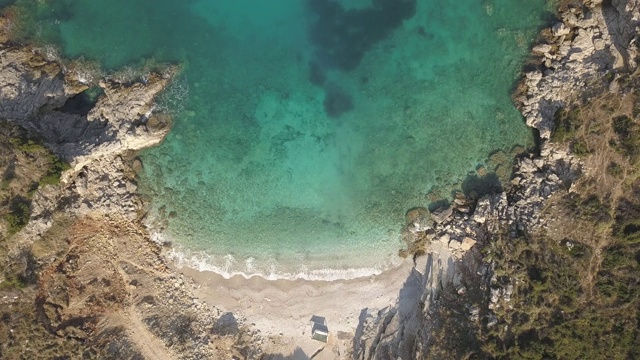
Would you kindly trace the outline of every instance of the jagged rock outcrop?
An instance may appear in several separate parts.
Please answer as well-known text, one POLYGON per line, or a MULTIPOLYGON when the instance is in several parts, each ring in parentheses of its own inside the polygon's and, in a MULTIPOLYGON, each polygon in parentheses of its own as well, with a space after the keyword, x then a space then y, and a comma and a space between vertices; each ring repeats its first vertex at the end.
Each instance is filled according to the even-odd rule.
POLYGON ((407 213, 409 241, 417 241, 424 237, 431 244, 437 243, 447 248, 455 259, 461 259, 466 252, 478 242, 485 242, 494 234, 503 229, 536 231, 545 225, 539 219, 539 211, 549 197, 560 188, 569 188, 581 173, 582 165, 574 156, 561 149, 553 149, 549 147, 548 156, 536 157, 530 154, 517 158, 509 191, 485 196, 477 200, 467 199, 460 193, 450 207, 443 210, 437 210, 432 213, 432 221, 428 222, 425 215, 418 216, 419 210, 413 209, 407 213))
POLYGON ((524 86, 527 90, 516 97, 516 101, 529 126, 539 129, 542 139, 549 139, 554 125, 553 121, 556 111, 574 99, 591 83, 601 81, 605 73, 615 74, 619 70, 628 71, 637 67, 635 60, 638 54, 636 39, 638 32, 637 28, 640 23, 640 10, 636 1, 609 0, 585 1, 585 8, 570 8, 560 14, 561 22, 556 23, 548 30, 543 32, 545 44, 536 45, 533 50, 534 54, 541 56, 540 69, 525 73, 524 86))
POLYGON ((98 211, 105 213, 116 212, 132 219, 137 218, 141 204, 135 193, 137 187, 129 166, 121 155, 158 144, 170 130, 170 117, 153 113, 154 101, 159 92, 165 88, 176 71, 176 67, 169 67, 162 74, 151 73, 139 80, 126 82, 113 78, 100 80, 94 87, 99 94, 94 104, 83 104, 84 91, 89 90, 91 76, 87 76, 94 65, 77 63, 65 64, 49 60, 33 48, 17 46, 4 42, 0 46, 0 117, 17 123, 35 135, 41 137, 47 146, 72 165, 72 170, 64 173, 62 192, 55 188, 45 188, 36 193, 33 201, 31 222, 19 237, 26 239, 31 239, 44 233, 51 224, 51 215, 59 204, 66 204, 66 210, 80 214, 98 211), (78 104, 87 108, 86 112, 77 110, 78 104))
POLYGON ((428 350, 424 339, 428 337, 429 326, 425 326, 424 318, 430 316, 431 309, 438 300, 438 285, 440 281, 449 282, 454 281, 455 265, 450 261, 451 255, 445 245, 427 256, 421 257, 405 283, 401 291, 398 304, 376 311, 368 309, 363 309, 360 315, 360 322, 355 335, 354 346, 354 358, 358 360, 387 359, 422 359, 428 350))
POLYGON ((7 47, 3 45, 0 49, 0 97, 0 117, 17 122, 25 122, 35 117, 38 111, 61 107, 70 95, 66 93, 60 67, 29 51, 22 48, 7 47))
POLYGON ((102 93, 87 114, 65 111, 64 105, 89 87, 78 80, 81 70, 68 71, 63 65, 47 60, 32 49, 7 46, 0 50, 0 81, 3 85, 0 89, 0 117, 10 120, 43 137, 45 144, 70 163, 78 170, 95 159, 106 156, 113 156, 132 150, 137 150, 158 144, 169 131, 170 126, 168 117, 153 114, 154 99, 159 92, 166 87, 175 70, 171 68, 163 74, 151 74, 142 81, 123 83, 113 79, 101 80, 98 84, 102 93))

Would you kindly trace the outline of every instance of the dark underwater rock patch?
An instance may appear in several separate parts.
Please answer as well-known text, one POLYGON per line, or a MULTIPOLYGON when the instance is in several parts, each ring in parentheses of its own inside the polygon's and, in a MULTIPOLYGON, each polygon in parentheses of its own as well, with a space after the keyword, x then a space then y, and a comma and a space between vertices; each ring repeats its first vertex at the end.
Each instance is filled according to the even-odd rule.
POLYGON ((321 86, 325 83, 326 79, 326 76, 323 69, 322 68, 317 62, 310 62, 309 65, 309 80, 312 84, 317 86, 321 86))
POLYGON ((338 118, 343 114, 350 111, 354 108, 352 97, 348 94, 342 89, 336 86, 328 86, 325 90, 325 98, 323 103, 325 111, 328 116, 332 118, 338 118))
POLYGON ((373 6, 368 8, 345 10, 338 1, 316 0, 308 0, 308 7, 317 17, 316 21, 310 26, 310 40, 316 47, 316 60, 319 65, 328 68, 333 68, 348 72, 354 70, 360 63, 365 54, 377 43, 384 39, 406 20, 414 16, 416 11, 416 0, 373 0, 373 6))

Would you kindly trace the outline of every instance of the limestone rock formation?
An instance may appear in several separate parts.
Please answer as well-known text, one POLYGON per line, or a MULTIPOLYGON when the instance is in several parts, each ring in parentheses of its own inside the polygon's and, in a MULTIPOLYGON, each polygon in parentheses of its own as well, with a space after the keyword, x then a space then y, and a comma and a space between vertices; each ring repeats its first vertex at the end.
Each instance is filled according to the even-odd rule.
POLYGON ((62 199, 76 199, 68 204, 68 211, 84 214, 97 211, 105 213, 117 212, 131 219, 135 218, 141 209, 141 204, 135 195, 136 185, 127 163, 121 155, 158 144, 170 130, 170 116, 153 113, 154 101, 159 92, 165 88, 176 71, 176 67, 168 67, 162 74, 150 73, 143 79, 128 82, 114 78, 104 78, 93 85, 98 95, 94 103, 82 104, 84 93, 89 89, 88 80, 92 78, 88 73, 95 70, 92 64, 64 63, 49 60, 35 48, 16 46, 4 41, 0 46, 0 118, 13 121, 44 140, 45 145, 72 165, 72 170, 63 174, 63 183, 68 184, 61 192, 55 189, 41 189, 34 197, 31 222, 20 237, 26 239, 43 234, 51 224, 50 215, 62 199), (78 104, 87 111, 77 111, 78 104))
POLYGON ((166 87, 176 69, 170 69, 163 74, 151 74, 144 82, 123 83, 113 79, 101 80, 98 85, 102 92, 94 106, 85 114, 64 111, 64 105, 89 87, 77 81, 81 70, 77 67, 70 73, 63 65, 49 61, 32 49, 8 46, 4 45, 1 51, 3 55, 0 59, 0 83, 4 84, 0 90, 0 117, 10 120, 43 137, 47 145, 73 165, 76 170, 100 157, 117 155, 129 150, 139 150, 159 143, 169 131, 169 119, 152 113, 155 96, 166 87))
POLYGON ((554 125, 554 116, 557 110, 571 102, 587 84, 600 81, 606 72, 614 72, 619 69, 631 70, 637 67, 634 59, 639 55, 635 38, 640 20, 640 10, 636 1, 624 1, 620 0, 608 1, 595 0, 586 2, 585 9, 571 8, 561 14, 561 21, 553 25, 546 38, 547 44, 540 44, 533 48, 534 54, 539 55, 541 62, 539 69, 526 73, 524 84, 527 89, 516 98, 520 110, 525 117, 528 125, 538 129, 543 140, 549 138, 554 125))

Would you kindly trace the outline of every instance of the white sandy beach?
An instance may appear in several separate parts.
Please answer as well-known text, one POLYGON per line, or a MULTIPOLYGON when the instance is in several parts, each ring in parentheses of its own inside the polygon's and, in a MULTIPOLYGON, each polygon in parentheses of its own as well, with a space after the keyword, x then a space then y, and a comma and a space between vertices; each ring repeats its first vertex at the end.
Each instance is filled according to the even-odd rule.
MULTIPOLYGON (((325 344, 311 339, 311 327, 309 321, 312 315, 325 316, 331 336, 328 344, 334 352, 344 353, 344 346, 352 347, 353 335, 358 325, 360 313, 364 308, 379 309, 396 304, 400 290, 410 276, 413 266, 413 261, 407 258, 401 265, 377 275, 347 280, 321 281, 295 280, 267 280, 257 275, 248 279, 239 275, 226 279, 218 274, 206 271, 202 272, 187 268, 179 269, 184 275, 193 279, 196 286, 195 294, 209 304, 245 317, 247 323, 254 324, 266 337, 270 337, 272 344, 265 344, 267 349, 287 355, 297 351, 291 358, 304 358, 302 351, 308 357, 325 344)), ((325 350, 313 359, 334 359, 337 354, 325 350)))
POLYGON ((213 272, 183 268, 177 270, 194 281, 195 295, 209 304, 218 308, 244 317, 245 321, 259 329, 266 339, 263 347, 268 353, 285 355, 272 357, 276 359, 308 359, 320 349, 325 348, 312 359, 340 359, 353 348, 353 339, 361 313, 365 309, 376 311, 386 307, 396 305, 404 299, 406 303, 417 303, 426 285, 422 276, 427 268, 427 256, 417 258, 415 268, 413 260, 407 258, 398 266, 376 275, 347 280, 321 281, 297 280, 267 280, 258 276, 248 278, 238 275, 228 279, 213 272), (312 315, 325 317, 330 334, 329 342, 325 344, 311 339, 310 319, 312 315))

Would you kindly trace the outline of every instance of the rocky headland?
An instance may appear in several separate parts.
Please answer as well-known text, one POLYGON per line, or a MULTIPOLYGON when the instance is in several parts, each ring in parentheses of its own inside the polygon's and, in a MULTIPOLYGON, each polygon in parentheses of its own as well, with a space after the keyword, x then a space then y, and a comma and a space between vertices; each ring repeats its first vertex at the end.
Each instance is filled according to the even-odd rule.
MULTIPOLYGON (((288 358, 321 358, 394 359, 515 357, 503 349, 530 343, 518 334, 508 316, 524 294, 521 280, 503 269, 498 244, 514 244, 541 234, 568 248, 589 244, 575 237, 553 235, 568 224, 555 222, 562 199, 582 196, 585 181, 602 170, 589 154, 597 154, 597 149, 557 135, 558 119, 575 107, 609 95, 618 98, 634 95, 640 3, 636 1, 560 1, 557 21, 543 30, 513 98, 530 126, 538 131, 539 148, 516 158, 511 179, 502 192, 485 194, 458 194, 450 205, 431 212, 420 207, 407 212, 407 255, 414 256, 414 266, 398 295, 398 302, 386 307, 362 307, 355 334, 345 334, 314 354, 289 353, 267 354, 268 344, 276 341, 242 320, 242 315, 219 310, 198 297, 197 284, 167 265, 162 246, 153 242, 142 224, 146 206, 137 193, 135 175, 142 165, 135 151, 158 144, 171 129, 171 117, 155 110, 157 95, 167 86, 179 68, 165 67, 131 76, 101 74, 93 64, 58 60, 45 49, 15 44, 9 40, 10 22, 2 17, 0 25, 0 119, 8 121, 2 140, 8 150, 3 153, 7 194, 3 201, 0 234, 2 249, 0 358, 147 358, 151 359, 288 358), (61 177, 59 181, 43 181, 50 166, 61 177), (12 185, 20 181, 38 184, 23 187, 12 185), (510 329, 494 335, 494 329, 510 329), (29 218, 16 222, 18 215, 29 218)), ((604 247, 594 247, 590 262, 599 260, 604 247)), ((579 127, 572 122, 566 129, 575 131, 579 127)))
MULTIPOLYGON (((60 61, 44 49, 10 43, 7 33, 10 29, 9 19, 0 19, 0 118, 9 121, 6 128, 19 126, 27 131, 6 131, 6 143, 13 146, 2 163, 15 168, 15 172, 38 170, 27 160, 40 156, 53 156, 38 143, 47 147, 65 167, 58 181, 36 182, 30 189, 17 189, 8 195, 1 222, 3 285, 0 289, 4 320, 0 328, 0 358, 145 358, 149 359, 256 358, 260 351, 253 341, 258 337, 235 319, 201 303, 190 293, 184 280, 166 265, 160 246, 152 241, 141 222, 145 207, 136 192, 135 174, 143 164, 135 156, 135 151, 158 144, 170 130, 170 116, 153 111, 158 93, 166 88, 178 68, 167 66, 160 72, 149 71, 133 77, 118 73, 103 77, 92 63, 60 61), (14 199, 24 199, 28 221, 15 224, 14 199)), ((18 178, 9 183, 34 180, 18 178)))

